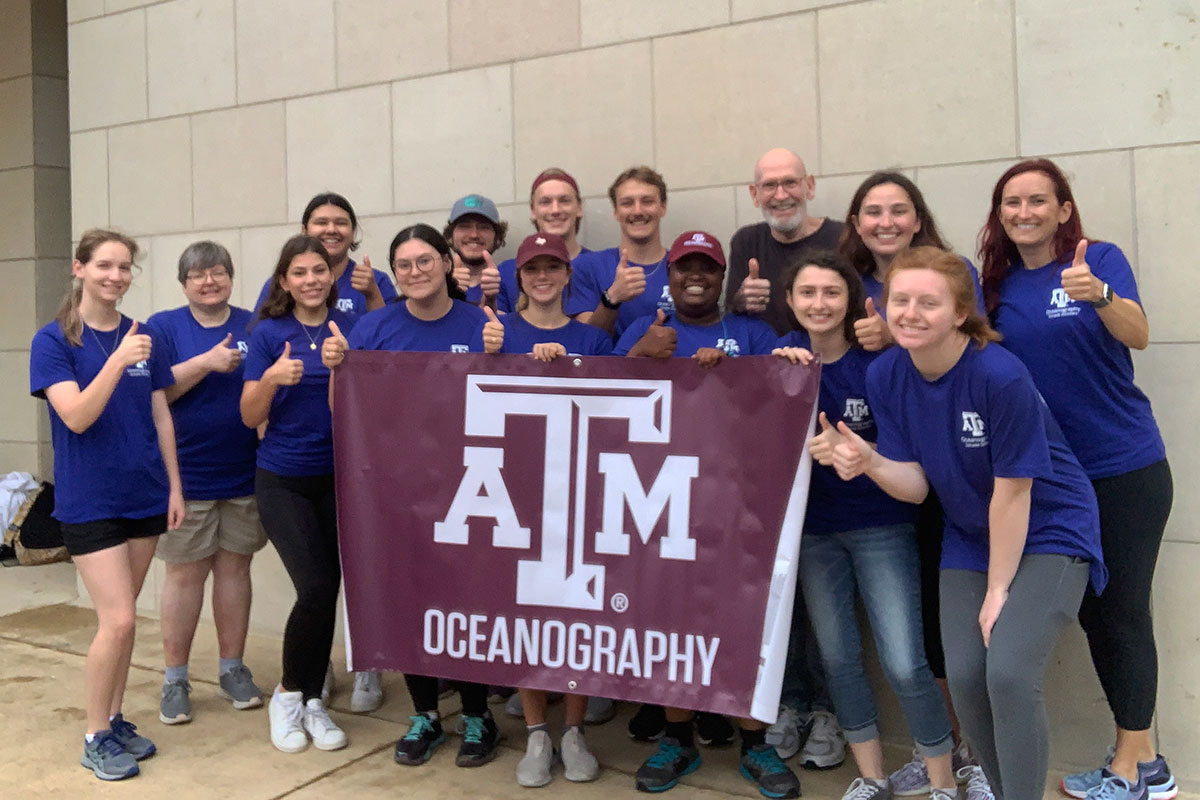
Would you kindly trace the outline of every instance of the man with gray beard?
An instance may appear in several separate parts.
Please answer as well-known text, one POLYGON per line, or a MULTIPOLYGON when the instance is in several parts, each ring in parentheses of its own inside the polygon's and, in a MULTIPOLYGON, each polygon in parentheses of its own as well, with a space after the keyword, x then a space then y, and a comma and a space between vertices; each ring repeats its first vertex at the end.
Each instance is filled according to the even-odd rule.
POLYGON ((814 198, 815 184, 813 176, 808 174, 802 159, 787 149, 775 148, 764 154, 755 165, 754 182, 748 185, 752 201, 763 213, 764 221, 738 229, 731 241, 725 304, 729 310, 759 316, 781 334, 796 328, 795 320, 786 303, 783 290, 777 285, 782 272, 799 257, 809 252, 835 249, 844 227, 842 223, 822 217, 809 217, 807 203, 814 198))

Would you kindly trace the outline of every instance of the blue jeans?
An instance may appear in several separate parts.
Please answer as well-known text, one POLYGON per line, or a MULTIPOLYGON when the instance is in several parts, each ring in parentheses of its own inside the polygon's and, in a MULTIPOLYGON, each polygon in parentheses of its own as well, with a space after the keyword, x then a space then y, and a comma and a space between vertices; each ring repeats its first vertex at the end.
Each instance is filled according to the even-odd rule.
POLYGON ((920 572, 918 548, 913 524, 900 524, 832 534, 810 534, 802 537, 799 566, 801 586, 819 648, 837 717, 849 741, 857 743, 879 738, 878 712, 863 664, 860 633, 855 608, 856 594, 862 597, 884 671, 898 698, 920 755, 932 757, 948 754, 952 747, 951 726, 945 704, 925 657, 922 630, 920 572))

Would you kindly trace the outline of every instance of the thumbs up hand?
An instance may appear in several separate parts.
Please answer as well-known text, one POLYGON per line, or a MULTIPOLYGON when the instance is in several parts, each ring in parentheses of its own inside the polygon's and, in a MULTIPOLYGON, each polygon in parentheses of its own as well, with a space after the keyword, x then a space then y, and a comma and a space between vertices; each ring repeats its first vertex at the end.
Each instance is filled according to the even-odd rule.
POLYGON ((748 264, 748 275, 741 285, 735 298, 735 305, 741 307, 748 313, 761 313, 766 310, 770 295, 770 280, 760 277, 759 261, 755 258, 750 258, 748 264))
POLYGON ((824 412, 820 412, 818 420, 819 431, 809 442, 810 453, 817 462, 825 466, 833 466, 834 460, 833 456, 835 448, 844 441, 844 437, 832 425, 824 412))
POLYGON ((469 289, 471 275, 470 269, 463 261, 457 250, 452 250, 452 276, 461 291, 465 293, 469 289))
POLYGON ((135 320, 116 348, 108 358, 114 358, 125 367, 129 367, 149 359, 151 351, 151 336, 137 333, 140 324, 135 320))
POLYGON ((645 270, 639 266, 632 266, 628 265, 627 251, 622 248, 614 280, 607 291, 609 299, 614 303, 624 303, 641 295, 645 290, 646 285, 645 270))
POLYGON ((832 465, 840 477, 847 481, 864 473, 870 468, 875 452, 868 442, 850 429, 843 421, 838 421, 837 430, 843 440, 832 448, 832 465))
POLYGON ((501 277, 498 269, 489 252, 485 251, 484 256, 485 265, 481 273, 480 286, 483 296, 487 304, 494 307, 496 297, 501 289, 501 277))
POLYGON ((330 333, 322 343, 321 356, 322 362, 325 367, 331 370, 340 365, 343 361, 348 348, 347 340, 340 330, 336 322, 331 320, 328 325, 330 333))
POLYGON ((629 355, 634 355, 657 358, 669 358, 673 356, 677 345, 677 332, 674 328, 665 326, 666 314, 660 307, 657 311, 656 319, 650 324, 647 330, 630 351, 629 355))
POLYGON ((1093 303, 1103 299, 1103 289, 1104 283, 1092 273, 1090 266, 1086 261, 1086 251, 1088 244, 1087 239, 1081 239, 1077 246, 1071 266, 1064 269, 1060 277, 1062 287, 1070 299, 1077 301, 1093 303))
POLYGON ((237 369, 241 361, 241 353, 237 347, 230 347, 233 341, 233 333, 227 333, 223 340, 205 353, 205 365, 210 372, 229 373, 237 369))
POLYGON ((263 379, 269 379, 281 386, 290 386, 298 384, 303 376, 304 366, 302 360, 291 358, 291 347, 290 342, 285 342, 283 350, 280 356, 273 365, 264 372, 263 379))
POLYGON ((369 257, 365 256, 361 262, 356 263, 351 274, 351 287, 362 293, 369 300, 381 293, 375 280, 373 268, 371 266, 369 257))
POLYGON ((885 320, 879 313, 872 299, 868 297, 865 302, 867 316, 854 322, 855 335, 860 345, 867 351, 877 351, 892 343, 892 339, 885 320))
POLYGON ((503 345, 505 333, 504 326, 493 309, 485 305, 483 309, 488 321, 483 326, 482 335, 485 352, 490 354, 499 352, 503 345))

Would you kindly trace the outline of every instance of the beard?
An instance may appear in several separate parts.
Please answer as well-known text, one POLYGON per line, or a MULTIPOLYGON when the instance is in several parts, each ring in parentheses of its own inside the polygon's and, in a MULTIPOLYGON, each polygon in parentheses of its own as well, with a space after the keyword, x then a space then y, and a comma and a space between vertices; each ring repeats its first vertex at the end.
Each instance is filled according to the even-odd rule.
POLYGON ((805 206, 799 205, 791 216, 782 218, 776 217, 765 205, 761 209, 764 219, 771 229, 786 235, 794 234, 803 224, 807 217, 807 210, 805 206))

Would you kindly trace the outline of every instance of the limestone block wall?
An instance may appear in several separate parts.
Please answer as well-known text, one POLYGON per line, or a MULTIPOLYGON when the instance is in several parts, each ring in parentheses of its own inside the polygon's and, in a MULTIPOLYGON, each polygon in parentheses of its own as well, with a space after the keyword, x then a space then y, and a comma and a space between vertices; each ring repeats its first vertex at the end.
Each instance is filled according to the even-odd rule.
MULTIPOLYGON (((386 244, 400 226, 419 219, 441 226, 453 199, 471 190, 491 196, 514 226, 513 247, 527 227, 527 186, 541 168, 560 165, 577 176, 586 196, 583 240, 591 247, 611 246, 617 234, 604 191, 617 171, 642 161, 657 166, 671 187, 664 235, 704 227, 725 238, 757 217, 746 188, 757 155, 780 144, 801 153, 818 179, 815 211, 841 218, 855 185, 876 168, 902 168, 922 187, 940 224, 959 251, 972 254, 994 178, 1019 157, 1050 155, 1069 170, 1089 234, 1120 244, 1136 265, 1153 345, 1135 357, 1140 385, 1151 395, 1167 444, 1178 490, 1154 593, 1162 669, 1157 734, 1187 787, 1200 789, 1200 620, 1200 531, 1197 527, 1200 430, 1192 420, 1200 381, 1200 330, 1187 309, 1194 305, 1194 256, 1200 249, 1200 91, 1200 1, 1092 0, 1085 8, 1070 0, 321 0, 69 0, 71 232, 97 225, 119 226, 145 246, 144 269, 124 305, 135 318, 182 302, 173 262, 194 238, 213 237, 231 248, 238 270, 235 301, 250 304, 309 196, 328 187, 348 195, 363 219, 364 252, 384 266, 386 244)), ((1094 765, 1109 740, 1110 720, 1077 630, 1061 646, 1049 680, 1057 763, 1094 765)), ((255 624, 278 631, 290 589, 272 556, 261 562, 255 624)), ((16 376, 33 321, 3 316, 0 368, 16 376)), ((0 266, 28 279, 30 250, 8 238, 0 266)), ((27 168, 0 164, 0 203, 11 204, 9 186, 35 180, 27 168)), ((893 708, 887 726, 899 739, 904 731, 893 708)))

